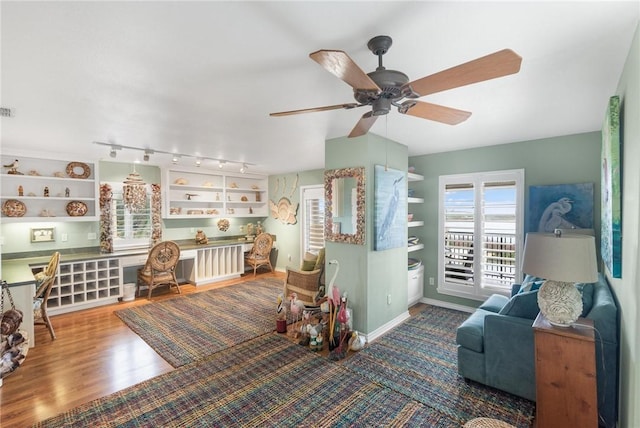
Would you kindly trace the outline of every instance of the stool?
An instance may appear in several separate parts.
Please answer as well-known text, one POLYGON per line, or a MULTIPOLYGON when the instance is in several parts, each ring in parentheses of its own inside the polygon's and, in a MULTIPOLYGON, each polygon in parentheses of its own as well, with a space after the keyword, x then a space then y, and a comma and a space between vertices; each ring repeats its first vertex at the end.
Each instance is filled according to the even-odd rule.
POLYGON ((480 418, 476 418, 469 421, 462 427, 464 428, 515 428, 514 426, 505 422, 495 419, 482 417, 480 418))

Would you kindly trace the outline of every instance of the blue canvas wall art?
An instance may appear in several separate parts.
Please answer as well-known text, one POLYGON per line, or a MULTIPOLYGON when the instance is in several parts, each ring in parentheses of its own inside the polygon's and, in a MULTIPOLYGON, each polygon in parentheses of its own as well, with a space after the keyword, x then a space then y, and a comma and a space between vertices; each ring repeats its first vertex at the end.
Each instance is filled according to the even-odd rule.
POLYGON ((621 168, 622 164, 621 153, 620 122, 620 100, 618 96, 610 97, 602 132, 601 179, 601 253, 604 264, 614 278, 621 278, 622 274, 622 209, 621 168))
POLYGON ((378 251, 407 246, 407 185, 405 172, 393 169, 380 165, 375 165, 375 195, 374 228, 375 238, 374 249, 378 251))
POLYGON ((556 228, 565 229, 582 228, 593 229, 594 188, 593 183, 581 183, 577 184, 568 184, 537 186, 529 186, 529 203, 527 232, 541 232, 552 233, 556 228))

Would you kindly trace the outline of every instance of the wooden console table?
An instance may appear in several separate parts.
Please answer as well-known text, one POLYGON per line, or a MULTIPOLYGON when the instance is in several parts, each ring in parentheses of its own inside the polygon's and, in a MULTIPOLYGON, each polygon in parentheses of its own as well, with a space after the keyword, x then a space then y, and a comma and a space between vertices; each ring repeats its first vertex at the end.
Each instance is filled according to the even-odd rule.
POLYGON ((536 395, 536 422, 538 427, 566 427, 597 428, 598 424, 597 389, 595 359, 595 346, 593 324, 592 320, 581 318, 571 327, 558 327, 551 325, 543 315, 539 314, 533 325, 535 341, 536 395))

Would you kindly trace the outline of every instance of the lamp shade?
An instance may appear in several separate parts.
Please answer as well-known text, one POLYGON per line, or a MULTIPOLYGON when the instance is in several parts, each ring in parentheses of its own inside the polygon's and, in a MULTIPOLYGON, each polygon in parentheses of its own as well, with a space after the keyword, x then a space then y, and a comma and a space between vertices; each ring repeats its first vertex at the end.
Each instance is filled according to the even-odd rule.
POLYGON ((595 237, 581 234, 566 234, 559 237, 553 234, 543 233, 529 233, 526 237, 522 269, 523 273, 550 280, 577 283, 590 283, 598 281, 597 263, 595 245, 595 237))

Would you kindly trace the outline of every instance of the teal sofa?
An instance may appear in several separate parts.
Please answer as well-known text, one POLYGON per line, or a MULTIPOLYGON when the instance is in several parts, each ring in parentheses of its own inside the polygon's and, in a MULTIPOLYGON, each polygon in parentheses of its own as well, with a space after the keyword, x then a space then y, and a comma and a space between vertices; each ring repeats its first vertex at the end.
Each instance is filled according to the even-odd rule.
MULTIPOLYGON (((459 374, 463 377, 513 394, 534 401, 536 397, 534 353, 534 337, 532 325, 539 311, 537 303, 537 289, 543 280, 527 276, 522 284, 513 284, 511 298, 497 294, 490 297, 458 327, 456 336, 459 374)), ((591 284, 576 284, 583 296, 583 316, 593 320, 596 331, 596 367, 598 396, 599 426, 615 427, 618 413, 618 357, 619 319, 618 308, 606 279, 600 273, 598 282, 591 284)))

